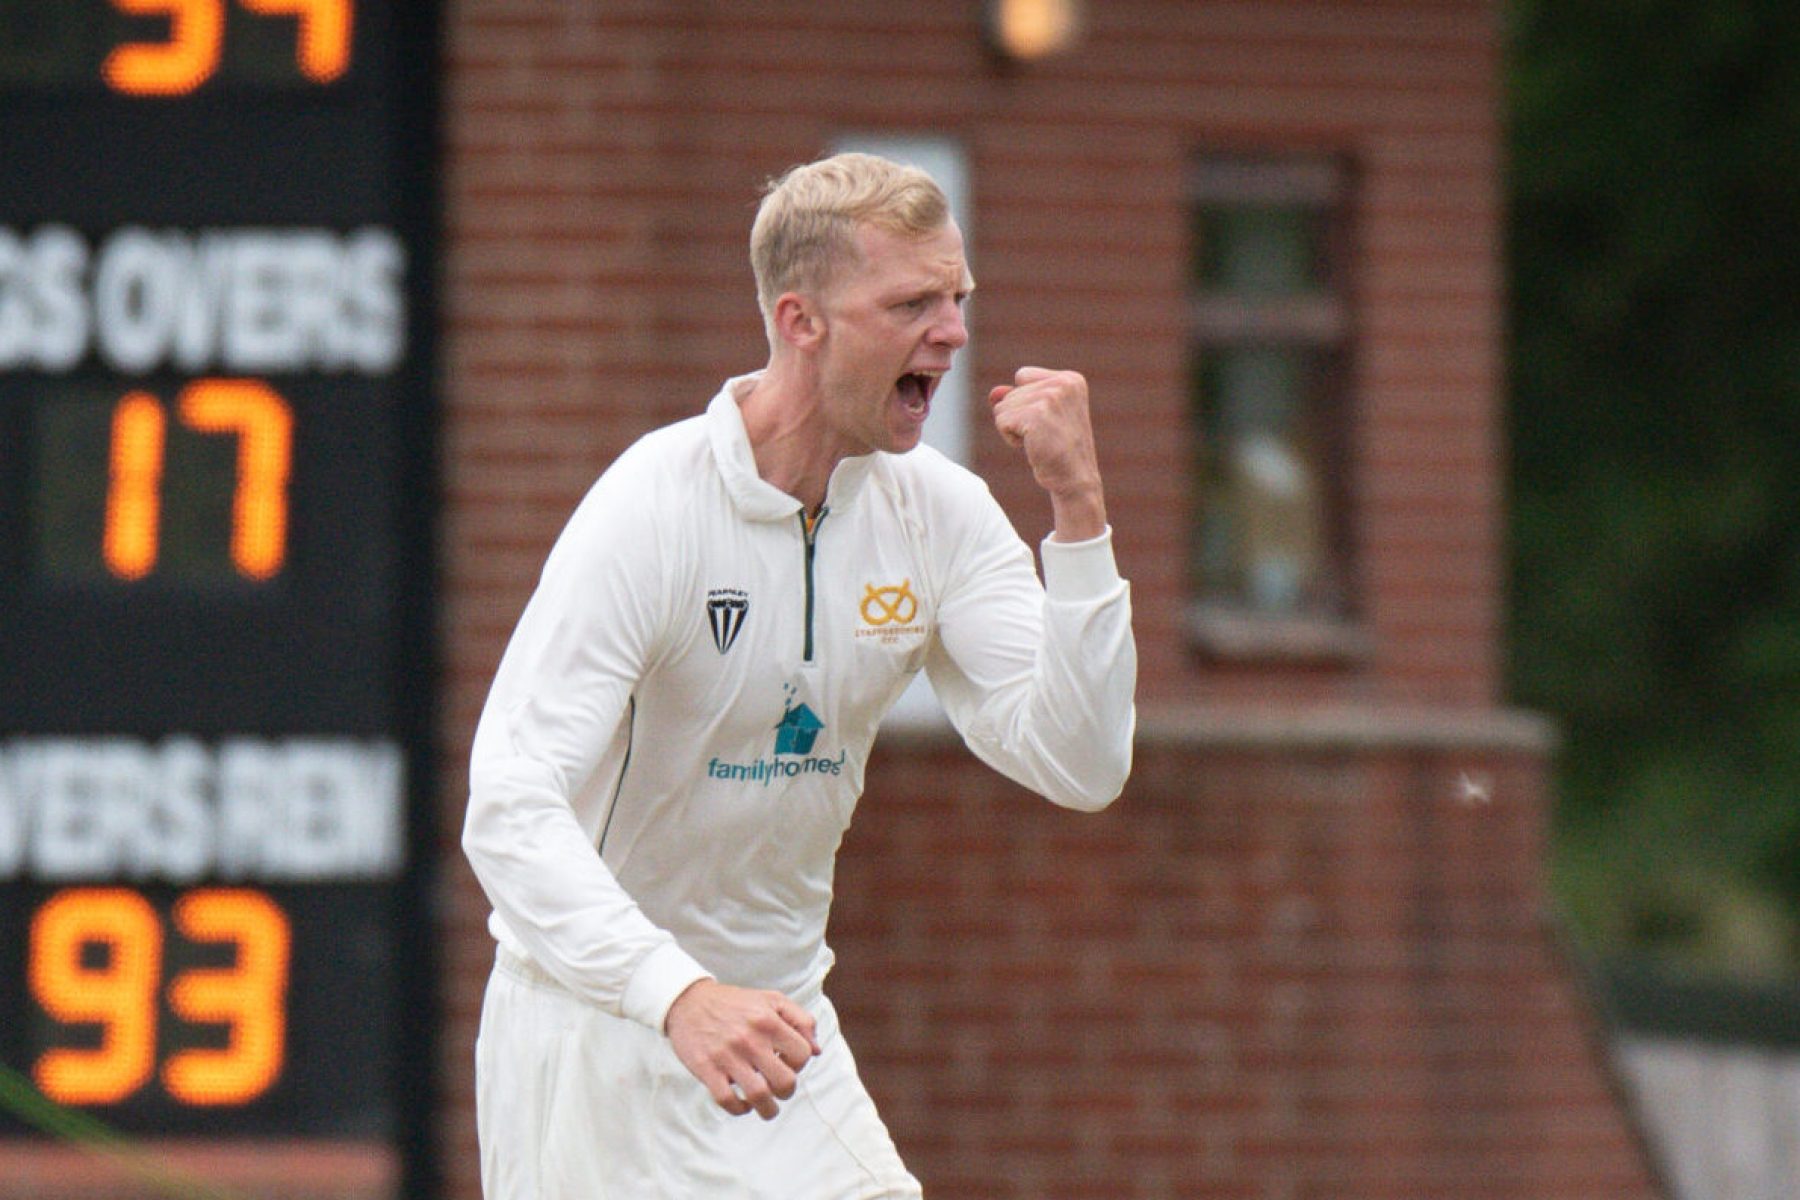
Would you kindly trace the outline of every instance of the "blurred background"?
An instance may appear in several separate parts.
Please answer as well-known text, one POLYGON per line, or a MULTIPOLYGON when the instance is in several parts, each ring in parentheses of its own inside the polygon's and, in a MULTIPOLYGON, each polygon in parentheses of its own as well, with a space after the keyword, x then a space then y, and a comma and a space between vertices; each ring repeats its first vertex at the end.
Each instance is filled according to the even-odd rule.
POLYGON ((0 1192, 17 1200, 476 1200, 470 1049, 492 951, 484 900, 457 849, 474 717, 548 547, 590 482, 637 436, 688 414, 766 354, 744 250, 759 187, 791 164, 852 147, 921 163, 946 186, 979 280, 968 349, 936 398, 927 439, 984 476, 1029 543, 1048 531, 1043 496, 979 412, 986 388, 1026 362, 1078 367, 1091 379, 1117 554, 1131 585, 1142 666, 1136 771, 1119 805, 1093 818, 1057 812, 974 762, 919 687, 885 725, 840 862, 831 989, 870 1085, 908 1161, 939 1200, 1777 1200, 1800 1191, 1800 267, 1800 8, 1771 0, 719 0, 0 0, 0 840, 0 1192))
POLYGON ((1511 565, 1508 687, 1519 703, 1555 715, 1564 733, 1556 830, 1556 894, 1589 953, 1645 955, 1691 972, 1791 982, 1800 964, 1800 426, 1800 232, 1791 216, 1800 197, 1800 12, 1790 5, 1743 0, 1678 3, 1556 4, 1516 0, 1508 5, 1511 565))

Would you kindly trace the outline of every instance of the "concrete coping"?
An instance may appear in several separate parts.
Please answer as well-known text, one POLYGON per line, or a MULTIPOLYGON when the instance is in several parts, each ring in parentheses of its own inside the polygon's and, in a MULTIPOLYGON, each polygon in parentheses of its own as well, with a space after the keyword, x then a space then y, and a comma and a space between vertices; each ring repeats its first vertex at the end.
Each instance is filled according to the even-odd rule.
MULTIPOLYGON (((1152 703, 1139 705, 1137 744, 1141 747, 1194 747, 1226 750, 1363 751, 1386 749, 1492 751, 1548 755, 1556 751, 1560 739, 1554 721, 1525 710, 1473 708, 1462 710, 1399 705, 1325 705, 1288 708, 1250 705, 1152 703)), ((878 743, 886 749, 929 748, 959 741, 947 721, 942 719, 884 728, 878 743)))
POLYGON ((1466 711, 1400 706, 1326 706, 1285 709, 1250 706, 1203 705, 1199 706, 1142 705, 1139 712, 1137 744, 1145 746, 1196 746, 1232 749, 1351 750, 1400 749, 1486 750, 1547 755, 1557 749, 1558 735, 1554 723, 1539 714, 1510 709, 1471 709, 1466 711))

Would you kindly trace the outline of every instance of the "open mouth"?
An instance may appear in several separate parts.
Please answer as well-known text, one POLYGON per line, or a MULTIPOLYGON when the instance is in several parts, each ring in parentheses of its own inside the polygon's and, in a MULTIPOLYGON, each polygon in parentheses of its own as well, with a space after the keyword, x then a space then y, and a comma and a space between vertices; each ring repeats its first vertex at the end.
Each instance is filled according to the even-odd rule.
POLYGON ((898 378, 896 389, 902 402, 908 410, 916 415, 923 415, 928 409, 931 396, 941 377, 935 374, 920 372, 910 372, 898 378))

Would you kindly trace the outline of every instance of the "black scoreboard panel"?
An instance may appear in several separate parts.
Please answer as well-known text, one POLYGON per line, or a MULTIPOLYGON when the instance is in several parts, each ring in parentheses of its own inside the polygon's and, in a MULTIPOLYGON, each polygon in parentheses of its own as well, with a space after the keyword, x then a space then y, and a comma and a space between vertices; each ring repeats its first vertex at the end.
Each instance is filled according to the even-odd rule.
POLYGON ((0 1139, 55 1138, 58 1112, 131 1138, 358 1140, 390 1143, 414 1187, 429 1102, 429 970, 423 896, 429 844, 435 399, 432 372, 436 5, 396 0, 0 0, 0 1073, 0 1139))

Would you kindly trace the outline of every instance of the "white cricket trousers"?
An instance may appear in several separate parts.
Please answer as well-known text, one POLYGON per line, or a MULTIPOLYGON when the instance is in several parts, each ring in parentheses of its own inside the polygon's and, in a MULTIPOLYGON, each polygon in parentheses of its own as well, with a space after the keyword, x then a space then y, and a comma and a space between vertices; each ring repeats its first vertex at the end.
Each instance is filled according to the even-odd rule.
POLYGON ((833 1008, 824 996, 794 998, 817 1018, 817 1037, 823 1051, 799 1073, 798 1089, 773 1121, 726 1114, 679 1061, 665 1037, 632 1020, 611 1016, 575 997, 534 964, 502 949, 487 986, 476 1047, 476 1094, 482 1182, 486 1200, 918 1200, 922 1188, 905 1168, 856 1071, 833 1008))

